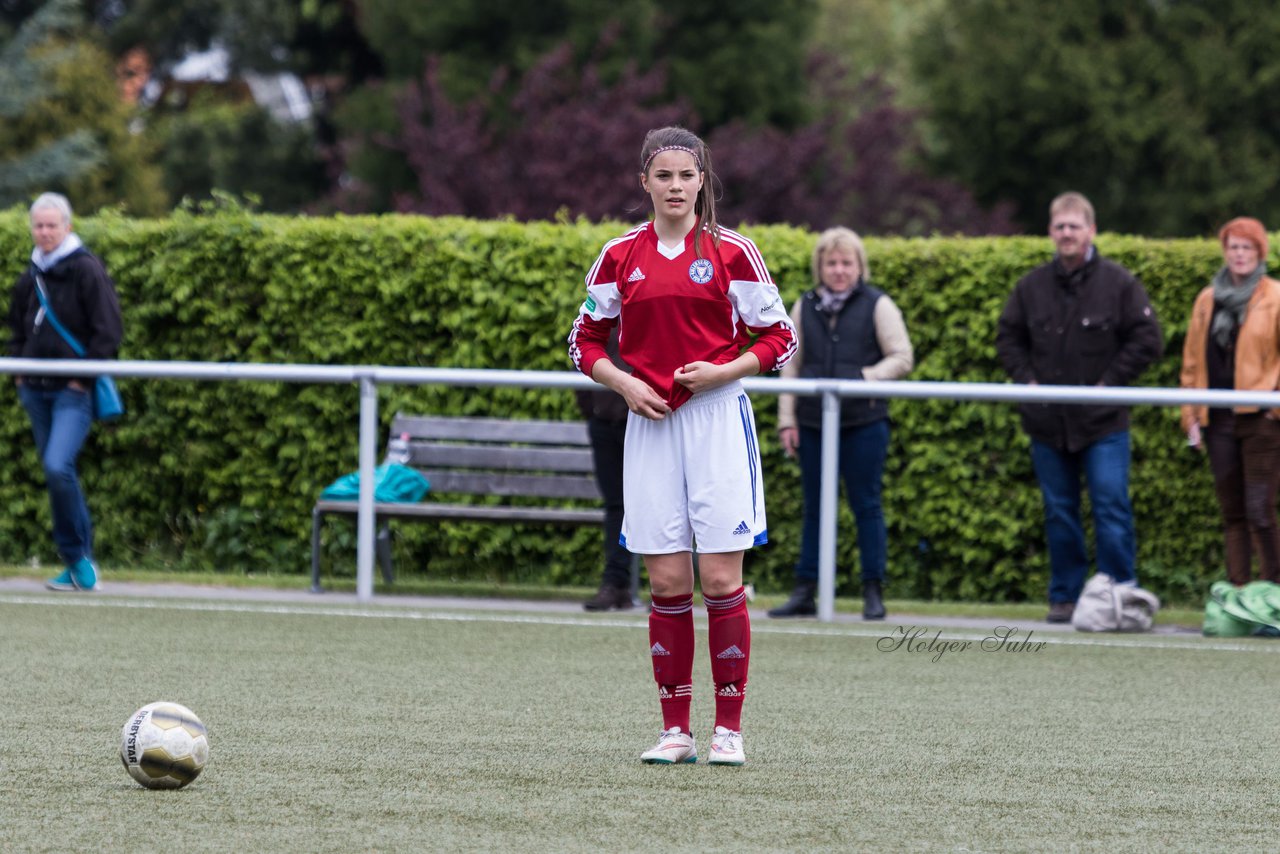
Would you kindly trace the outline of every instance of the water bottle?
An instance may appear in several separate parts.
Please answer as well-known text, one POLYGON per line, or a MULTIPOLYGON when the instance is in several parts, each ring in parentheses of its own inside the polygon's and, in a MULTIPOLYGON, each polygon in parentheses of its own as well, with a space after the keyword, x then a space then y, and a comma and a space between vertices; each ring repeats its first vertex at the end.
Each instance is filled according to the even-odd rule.
POLYGON ((411 459, 410 434, 404 431, 399 437, 391 439, 388 444, 385 463, 408 465, 411 459))

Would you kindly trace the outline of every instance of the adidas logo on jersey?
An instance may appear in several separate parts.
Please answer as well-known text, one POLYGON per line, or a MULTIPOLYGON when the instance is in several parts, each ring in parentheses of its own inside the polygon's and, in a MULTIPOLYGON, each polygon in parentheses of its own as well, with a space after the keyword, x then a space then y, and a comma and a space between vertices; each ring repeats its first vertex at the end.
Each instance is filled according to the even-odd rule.
POLYGON ((660 643, 655 642, 651 648, 651 656, 657 657, 658 656, 669 656, 670 652, 663 647, 660 643))
POLYGON ((646 277, 637 266, 628 277, 627 282, 637 282, 645 279, 646 277))
POLYGON ((744 521, 741 521, 737 527, 732 531, 732 535, 737 536, 751 534, 750 529, 744 521))
POLYGON ((744 659, 746 656, 736 644, 732 645, 716 655, 716 659, 744 659))

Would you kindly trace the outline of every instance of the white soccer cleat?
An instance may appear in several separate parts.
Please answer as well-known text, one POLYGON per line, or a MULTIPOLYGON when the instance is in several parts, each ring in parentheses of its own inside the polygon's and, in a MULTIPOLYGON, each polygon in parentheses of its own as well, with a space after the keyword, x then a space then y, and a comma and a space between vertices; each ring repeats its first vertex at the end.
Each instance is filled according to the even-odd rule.
POLYGON ((696 745, 693 736, 683 732, 676 726, 662 732, 656 745, 641 754, 641 761, 648 764, 666 764, 695 763, 697 759, 696 745))
POLYGON ((719 765, 740 766, 745 764, 745 756, 743 748, 743 740, 740 732, 731 730, 721 726, 716 726, 708 765, 719 765))

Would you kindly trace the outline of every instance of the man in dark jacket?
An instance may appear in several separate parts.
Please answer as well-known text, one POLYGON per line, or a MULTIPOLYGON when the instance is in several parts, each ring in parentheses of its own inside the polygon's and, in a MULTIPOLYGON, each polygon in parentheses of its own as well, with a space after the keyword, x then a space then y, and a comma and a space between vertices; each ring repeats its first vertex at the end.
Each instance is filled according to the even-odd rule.
MULTIPOLYGON (((1122 386, 1131 383, 1162 353, 1161 330, 1144 288, 1127 269, 1100 256, 1092 243, 1097 231, 1093 207, 1083 195, 1066 192, 1051 203, 1049 233, 1057 251, 1053 260, 1031 271, 1017 283, 1000 318, 996 346, 1004 367, 1015 382, 1033 384, 1122 386)), ((1033 462, 1043 496, 1051 570, 1048 622, 1069 622, 1087 574, 1088 556, 1080 514, 1080 477, 1085 475, 1094 518, 1098 570, 1120 583, 1136 583, 1136 541, 1128 485, 1130 453, 1128 408, 1121 406, 1029 403, 1020 405, 1023 425, 1031 439, 1033 462)))

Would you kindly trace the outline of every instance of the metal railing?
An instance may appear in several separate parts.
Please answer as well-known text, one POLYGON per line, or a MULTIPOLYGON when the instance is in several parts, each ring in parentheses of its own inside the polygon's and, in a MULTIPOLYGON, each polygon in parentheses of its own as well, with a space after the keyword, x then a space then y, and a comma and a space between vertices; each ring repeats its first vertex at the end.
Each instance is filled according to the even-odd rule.
MULTIPOLYGON (((374 472, 378 440, 378 385, 502 386, 532 388, 588 389, 597 387, 593 381, 578 372, 530 371, 345 365, 341 366, 138 361, 44 360, 0 358, 0 374, 90 377, 106 373, 118 377, 191 380, 358 384, 360 389, 359 426, 359 492, 357 522, 357 601, 367 602, 373 599, 374 555, 374 472)), ((1238 406, 1280 407, 1280 392, 1259 392, 1087 386, 1064 386, 914 381, 806 380, 755 377, 742 381, 749 393, 815 395, 822 397, 822 433, 818 619, 830 622, 834 613, 838 441, 840 398, 933 399, 1010 403, 1026 402, 1162 406, 1200 404, 1219 407, 1238 406)))

